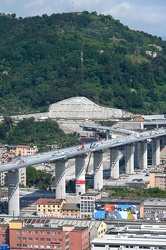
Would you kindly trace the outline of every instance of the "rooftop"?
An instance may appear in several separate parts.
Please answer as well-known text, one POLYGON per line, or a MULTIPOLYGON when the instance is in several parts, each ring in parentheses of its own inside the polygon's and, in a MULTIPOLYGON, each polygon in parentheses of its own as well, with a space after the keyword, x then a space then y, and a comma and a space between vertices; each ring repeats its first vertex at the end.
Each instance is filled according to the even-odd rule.
MULTIPOLYGON (((119 233, 115 234, 112 234, 103 236, 103 238, 97 238, 92 241, 92 244, 101 244, 118 245, 118 246, 122 245, 126 245, 131 244, 129 245, 148 246, 154 246, 161 247, 166 246, 166 239, 165 235, 155 235, 147 234, 145 235, 141 234, 137 235, 130 233, 119 233)), ((162 249, 164 249, 163 247, 162 249)))
POLYGON ((49 219, 43 219, 35 218, 33 219, 24 219, 24 223, 27 225, 41 224, 45 225, 50 224, 53 226, 51 227, 67 226, 74 225, 72 226, 79 227, 88 227, 90 229, 94 226, 96 228, 97 228, 102 224, 100 223, 104 223, 103 221, 89 220, 74 219, 66 218, 68 219, 63 218, 49 219))
POLYGON ((75 210, 79 211, 80 209, 80 204, 74 203, 65 203, 61 209, 62 210, 75 210))
POLYGON ((39 198, 37 202, 36 201, 36 205, 61 205, 64 200, 62 199, 58 199, 44 198, 39 198))
POLYGON ((152 199, 150 200, 146 200, 143 202, 144 206, 155 206, 153 207, 160 206, 166 206, 166 199, 152 199))
POLYGON ((86 193, 81 195, 81 197, 90 196, 96 196, 101 194, 98 192, 88 192, 86 193))

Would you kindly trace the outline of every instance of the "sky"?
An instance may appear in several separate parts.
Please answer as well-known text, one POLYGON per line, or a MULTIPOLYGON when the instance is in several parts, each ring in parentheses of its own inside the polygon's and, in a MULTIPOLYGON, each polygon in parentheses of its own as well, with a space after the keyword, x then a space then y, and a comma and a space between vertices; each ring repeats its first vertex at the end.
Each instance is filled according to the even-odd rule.
POLYGON ((52 13, 75 12, 80 12, 85 10, 89 12, 95 11, 99 14, 111 15, 114 19, 119 20, 122 24, 127 25, 130 29, 143 31, 155 36, 162 37, 166 37, 166 0, 0 0, 0 12, 4 12, 6 14, 16 13, 16 17, 26 17, 40 15, 44 14, 51 15, 52 13))

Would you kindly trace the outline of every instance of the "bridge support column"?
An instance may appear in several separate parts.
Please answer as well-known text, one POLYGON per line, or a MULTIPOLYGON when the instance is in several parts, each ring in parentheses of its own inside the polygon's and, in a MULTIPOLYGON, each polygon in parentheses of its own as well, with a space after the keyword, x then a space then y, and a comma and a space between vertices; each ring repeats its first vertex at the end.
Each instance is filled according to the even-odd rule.
POLYGON ((131 144, 130 145, 126 145, 125 150, 126 150, 125 155, 125 173, 128 174, 133 174, 134 172, 134 156, 135 146, 131 144))
POLYGON ((67 163, 66 161, 56 161, 55 164, 55 184, 56 194, 56 198, 61 199, 65 199, 66 197, 66 190, 65 175, 65 171, 67 163))
POLYGON ((75 169, 76 175, 75 173, 76 177, 76 194, 79 195, 84 194, 85 192, 85 160, 86 156, 84 155, 82 156, 76 157, 75 160, 75 169))
POLYGON ((106 130, 106 140, 109 140, 110 138, 110 130, 106 130))
POLYGON ((120 178, 119 177, 119 159, 120 153, 118 149, 117 148, 114 148, 110 149, 110 177, 116 179, 120 178))
POLYGON ((136 142, 138 143, 135 143, 135 149, 134 162, 134 166, 137 170, 138 169, 140 168, 140 164, 141 152, 139 151, 141 151, 140 147, 141 149, 140 142, 136 142))
POLYGON ((93 153, 94 161, 94 189, 99 190, 101 190, 103 187, 103 153, 102 151, 98 151, 93 153))
POLYGON ((152 140, 152 165, 156 166, 160 164, 160 139, 156 139, 152 140))
POLYGON ((8 171, 8 203, 8 214, 14 216, 18 216, 20 214, 19 197, 19 170, 11 170, 13 171, 8 171))
POLYGON ((148 163, 147 160, 147 142, 145 141, 143 142, 141 142, 140 147, 141 145, 140 152, 141 150, 140 164, 140 168, 143 169, 147 168, 148 163))
POLYGON ((162 138, 162 146, 166 146, 166 136, 165 136, 163 137, 162 138))

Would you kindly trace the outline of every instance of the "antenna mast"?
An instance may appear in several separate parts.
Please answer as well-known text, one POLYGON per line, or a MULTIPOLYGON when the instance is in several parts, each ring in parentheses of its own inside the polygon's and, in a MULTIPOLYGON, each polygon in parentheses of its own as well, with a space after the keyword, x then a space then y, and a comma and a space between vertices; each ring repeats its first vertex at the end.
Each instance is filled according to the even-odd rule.
POLYGON ((72 0, 72 10, 74 10, 74 1, 72 0))
POLYGON ((83 83, 84 69, 84 58, 83 51, 81 51, 81 83, 83 83))

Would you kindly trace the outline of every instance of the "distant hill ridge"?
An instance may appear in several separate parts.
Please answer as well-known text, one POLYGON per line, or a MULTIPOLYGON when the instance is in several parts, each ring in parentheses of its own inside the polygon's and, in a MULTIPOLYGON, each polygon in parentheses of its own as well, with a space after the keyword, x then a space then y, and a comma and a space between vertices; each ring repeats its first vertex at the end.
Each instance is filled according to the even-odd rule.
POLYGON ((146 114, 157 113, 166 113, 166 42, 160 38, 143 32, 131 30, 110 16, 99 15, 95 12, 89 13, 86 11, 79 13, 68 13, 47 15, 23 18, 16 18, 16 14, 8 15, 1 13, 0 18, 1 35, 0 40, 0 97, 1 103, 0 110, 0 114, 14 114, 34 112, 38 111, 43 112, 47 111, 50 104, 72 97, 79 96, 84 96, 98 104, 113 108, 121 109, 135 113, 142 113, 146 114))

